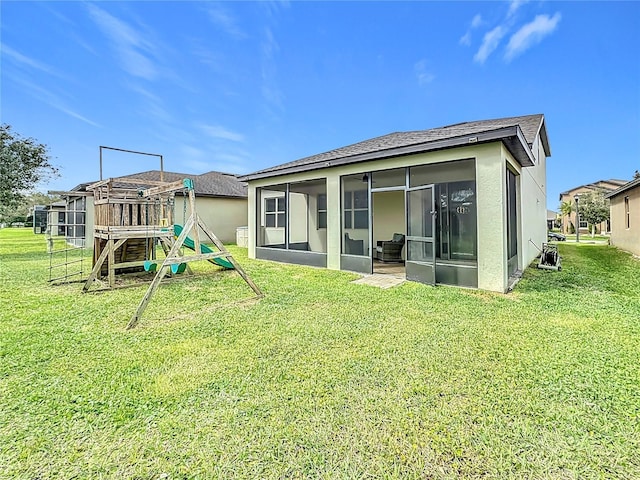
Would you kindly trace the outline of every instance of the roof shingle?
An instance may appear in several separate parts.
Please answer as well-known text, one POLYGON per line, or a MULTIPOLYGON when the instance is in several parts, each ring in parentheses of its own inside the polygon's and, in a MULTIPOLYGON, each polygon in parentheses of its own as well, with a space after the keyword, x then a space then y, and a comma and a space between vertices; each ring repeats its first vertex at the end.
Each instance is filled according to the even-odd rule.
MULTIPOLYGON (((466 122, 425 130, 392 133, 319 154, 307 157, 258 171, 245 176, 240 176, 241 180, 272 176, 283 170, 289 170, 294 167, 303 170, 311 170, 324 167, 327 162, 347 159, 353 156, 353 163, 359 161, 358 156, 369 154, 379 154, 379 158, 384 158, 386 151, 392 156, 394 149, 424 144, 498 130, 508 127, 519 126, 527 142, 531 146, 536 136, 542 127, 544 116, 540 114, 532 115, 502 118, 498 119, 466 122)), ((542 139, 546 151, 550 154, 546 132, 545 131, 542 139)))
MULTIPOLYGON (((198 175, 170 172, 164 171, 163 176, 163 182, 174 182, 179 181, 185 178, 192 178, 194 185, 194 191, 197 196, 232 197, 247 198, 247 184, 239 180, 236 175, 213 171, 198 175)), ((154 181, 160 181, 160 170, 151 170, 120 177, 124 178, 154 181)))

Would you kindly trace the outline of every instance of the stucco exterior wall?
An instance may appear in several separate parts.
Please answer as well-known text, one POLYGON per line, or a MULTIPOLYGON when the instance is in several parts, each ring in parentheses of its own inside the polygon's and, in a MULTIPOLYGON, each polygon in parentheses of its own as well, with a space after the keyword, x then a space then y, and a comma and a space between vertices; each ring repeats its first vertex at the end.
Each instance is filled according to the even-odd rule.
MULTIPOLYGON (((517 203, 518 269, 522 270, 538 256, 542 243, 546 241, 546 158, 542 142, 536 140, 533 146, 536 166, 521 168, 501 142, 483 144, 335 167, 250 181, 248 192, 249 257, 255 258, 257 214, 256 203, 256 189, 273 185, 325 178, 327 189, 327 225, 326 236, 327 268, 340 269, 341 234, 341 176, 411 166, 424 165, 466 159, 475 159, 476 178, 478 249, 478 285, 480 289, 503 292, 508 288, 507 237, 507 199, 506 174, 507 164, 517 173, 517 203)), ((388 239, 396 232, 405 232, 405 219, 398 216, 397 211, 404 211, 404 192, 374 192, 372 210, 375 240, 388 239)))
MULTIPOLYGON (((288 209, 289 219, 289 241, 292 243, 303 243, 308 241, 309 222, 308 215, 308 205, 307 196, 303 194, 292 192, 290 192, 288 209)), ((284 243, 284 228, 283 231, 283 238, 282 243, 284 243)))
POLYGON ((94 196, 87 196, 86 199, 85 230, 85 247, 91 249, 93 248, 94 238, 95 213, 94 202, 94 196))
POLYGON ((523 201, 519 201, 521 216, 521 246, 520 252, 522 252, 520 269, 526 268, 539 254, 543 243, 547 242, 547 227, 546 218, 547 214, 546 177, 546 158, 542 147, 538 144, 537 159, 537 165, 520 169, 520 197, 523 201))
MULTIPOLYGON (((583 187, 578 187, 565 193, 560 195, 560 206, 563 203, 570 203, 573 209, 570 215, 561 215, 562 228, 562 232, 566 234, 576 233, 571 231, 570 225, 572 224, 577 227, 576 222, 577 218, 575 210, 575 206, 576 206, 574 197, 576 194, 580 195, 594 192, 593 188, 583 187)), ((608 233, 608 229, 610 228, 610 221, 609 224, 605 221, 596 225, 596 233, 608 233)), ((590 227, 583 227, 579 229, 581 235, 591 233, 590 227)), ((606 192, 608 190, 604 189, 602 190, 606 192)))
MULTIPOLYGON (((236 240, 236 228, 242 226, 247 226, 247 200, 242 198, 203 197, 196 197, 196 210, 198 214, 212 232, 225 244, 235 244, 236 240)), ((175 196, 175 208, 174 221, 179 224, 183 224, 184 201, 183 196, 175 196)), ((189 214, 188 198, 187 203, 186 217, 188 218, 189 214)), ((201 236, 200 238, 207 242, 206 237, 201 236)))
POLYGON ((503 292, 507 289, 506 218, 505 210, 506 187, 506 174, 503 148, 501 144, 490 144, 476 159, 477 214, 478 218, 478 287, 482 289, 503 292))
POLYGON ((309 195, 308 198, 309 205, 308 206, 308 239, 310 250, 316 252, 326 252, 326 228, 318 228, 317 203, 317 195, 309 195))
POLYGON ((637 186, 610 198, 611 228, 610 244, 630 252, 636 255, 640 256, 640 186, 637 186), (629 228, 627 228, 625 206, 625 197, 628 197, 629 207, 629 228))
MULTIPOLYGON (((373 246, 377 245, 377 241, 383 240, 391 240, 394 233, 401 233, 406 235, 406 220, 404 215, 405 209, 405 191, 390 191, 388 192, 377 192, 373 193, 373 225, 374 229, 373 234, 373 246)), ((402 253, 404 258, 406 253, 404 248, 402 253)), ((351 235, 352 238, 358 238, 357 235, 351 235)))
POLYGON ((59 226, 65 224, 59 222, 59 213, 65 213, 65 206, 50 206, 47 211, 47 228, 49 235, 54 236, 58 236, 59 232, 59 226))
MULTIPOLYGON (((341 202, 340 177, 345 175, 360 174, 364 172, 428 164, 472 158, 476 158, 476 180, 478 211, 478 288, 503 292, 507 289, 507 276, 505 218, 506 173, 505 152, 501 142, 491 143, 458 148, 335 167, 250 181, 248 190, 249 200, 249 246, 248 251, 250 258, 255 258, 256 232, 256 188, 285 183, 327 178, 327 268, 340 269, 341 225, 341 202)), ((546 228, 546 206, 543 210, 541 230, 546 228)))

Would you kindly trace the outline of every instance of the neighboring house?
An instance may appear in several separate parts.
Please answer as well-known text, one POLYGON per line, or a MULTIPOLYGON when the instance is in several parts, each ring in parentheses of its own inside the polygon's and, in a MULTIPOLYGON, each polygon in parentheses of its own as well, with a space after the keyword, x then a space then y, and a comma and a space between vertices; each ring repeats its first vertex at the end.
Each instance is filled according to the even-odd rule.
MULTIPOLYGON (((590 192, 594 192, 601 191, 605 193, 612 191, 627 183, 625 180, 609 179, 611 180, 600 180, 596 182, 579 186, 567 191, 560 193, 559 197, 560 203, 570 203, 573 209, 570 215, 561 215, 562 231, 564 234, 575 233, 576 226, 575 197, 590 192)), ((602 233, 609 232, 610 228, 609 222, 605 221, 600 224, 596 225, 596 233, 602 233)), ((589 233, 589 226, 586 221, 581 219, 579 228, 581 233, 589 233)))
POLYGON ((637 178, 606 195, 610 202, 611 237, 610 242, 611 244, 640 256, 640 178, 637 178))
POLYGON ((93 223, 94 213, 92 192, 87 191, 86 187, 92 182, 79 184, 70 191, 50 191, 49 194, 55 194, 61 196, 65 204, 64 211, 59 211, 57 226, 59 236, 64 236, 67 243, 78 247, 82 247, 93 244, 93 223))
POLYGON ((66 220, 66 208, 67 204, 66 201, 56 201, 46 207, 47 213, 47 233, 52 236, 66 236, 66 230, 65 226, 66 220))
MULTIPOLYGON (((169 183, 189 178, 193 179, 197 213, 223 243, 235 243, 237 227, 247 226, 247 185, 239 180, 236 175, 214 172, 198 175, 170 172, 163 172, 163 181, 169 183)), ((66 225, 65 225, 67 241, 75 245, 93 245, 94 216, 93 193, 87 189, 93 182, 80 184, 69 192, 49 192, 61 195, 66 200, 67 208, 65 214, 66 225)), ((176 222, 183 222, 189 215, 189 211, 185 212, 185 199, 188 205, 188 198, 176 191, 174 209, 176 222)), ((160 181, 160 170, 153 170, 120 177, 130 179, 140 179, 140 185, 144 186, 144 181, 160 181)))
POLYGON ((558 215, 555 211, 549 210, 547 210, 547 229, 550 230, 556 228, 557 218, 558 220, 558 215))
POLYGON ((249 257, 367 273, 383 272, 378 242, 394 239, 403 243, 401 268, 407 279, 431 284, 440 283, 505 292, 520 273, 539 253, 538 249, 546 239, 546 157, 551 156, 543 114, 462 123, 428 130, 394 133, 259 171, 239 178, 249 183, 249 257))
POLYGON ((45 205, 35 205, 29 209, 28 216, 30 216, 32 221, 33 230, 34 234, 41 234, 46 232, 47 226, 47 211, 45 205))

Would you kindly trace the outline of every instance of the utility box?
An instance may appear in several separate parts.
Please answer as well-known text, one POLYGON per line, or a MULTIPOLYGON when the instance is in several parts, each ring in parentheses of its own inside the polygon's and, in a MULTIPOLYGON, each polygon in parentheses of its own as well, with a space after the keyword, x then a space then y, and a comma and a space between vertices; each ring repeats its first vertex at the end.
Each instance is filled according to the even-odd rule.
POLYGON ((240 247, 248 248, 248 226, 243 226, 241 227, 237 227, 236 232, 236 245, 240 247))

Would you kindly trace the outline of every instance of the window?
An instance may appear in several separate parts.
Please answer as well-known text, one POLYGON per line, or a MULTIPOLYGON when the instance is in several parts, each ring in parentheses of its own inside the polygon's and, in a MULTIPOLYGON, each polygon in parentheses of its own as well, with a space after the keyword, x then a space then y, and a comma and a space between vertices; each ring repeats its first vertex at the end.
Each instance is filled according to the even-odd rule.
POLYGON ((257 223, 256 247, 263 247, 319 253, 326 253, 326 232, 328 216, 326 178, 320 178, 298 182, 273 185, 256 190, 257 223))
POLYGON ((506 181, 507 195, 507 258, 510 259, 516 255, 517 255, 517 192, 516 190, 517 182, 516 174, 507 168, 507 177, 506 181))
POLYGON ((399 168, 397 169, 376 171, 372 173, 372 188, 404 187, 406 183, 406 168, 399 168))
POLYGON ((630 212, 629 197, 627 196, 625 197, 624 198, 625 218, 625 228, 629 229, 630 227, 630 212))
POLYGON ((317 228, 320 229, 327 228, 327 201, 326 194, 319 194, 317 201, 317 228))
POLYGON ((362 190, 350 191, 344 191, 344 229, 368 229, 368 198, 367 189, 362 190))
POLYGON ((285 203, 285 197, 277 197, 273 198, 265 198, 265 226, 268 227, 280 228, 285 227, 285 214, 286 210, 285 203))
POLYGON ((588 228, 588 222, 581 219, 580 218, 579 227, 580 228, 588 228))
POLYGON ((86 218, 85 208, 86 206, 86 201, 85 196, 73 199, 69 199, 66 212, 59 212, 58 219, 68 226, 65 229, 65 234, 67 242, 77 246, 84 246, 84 239, 86 232, 85 226, 86 218))

